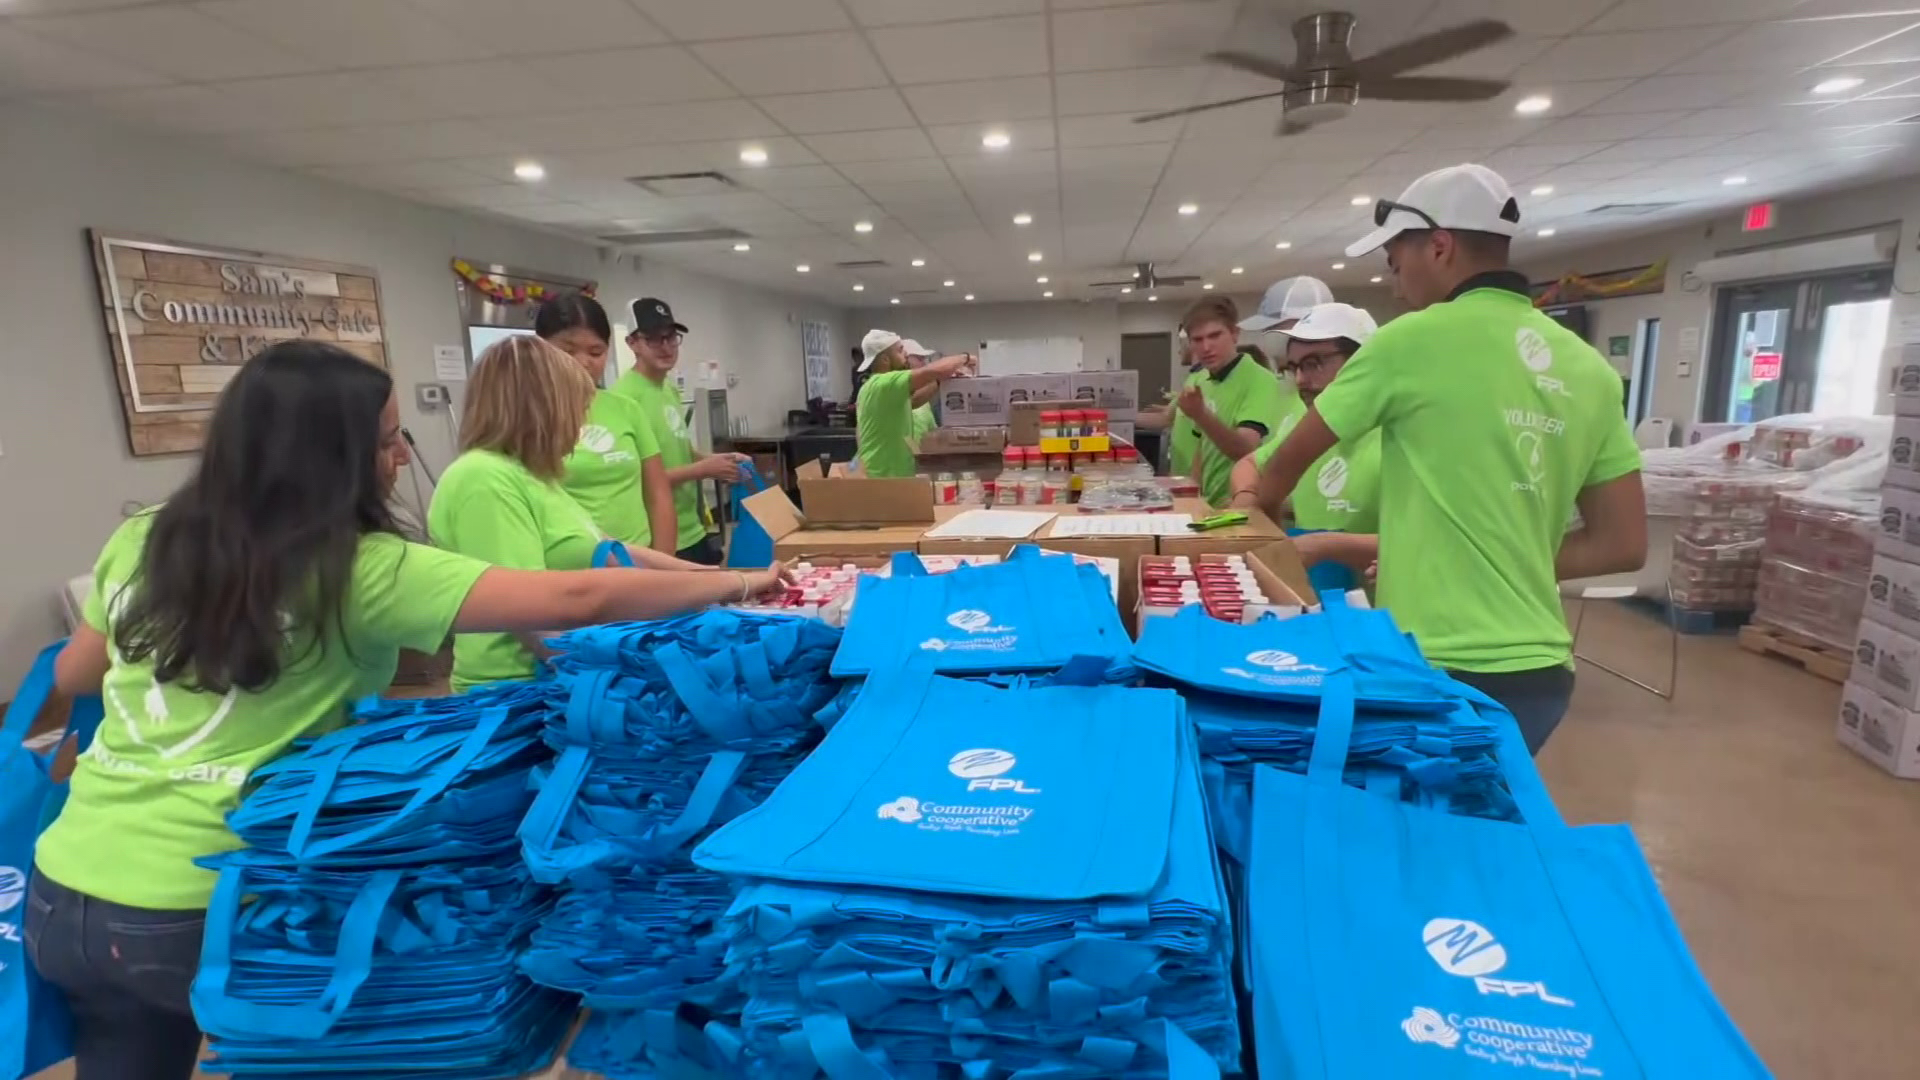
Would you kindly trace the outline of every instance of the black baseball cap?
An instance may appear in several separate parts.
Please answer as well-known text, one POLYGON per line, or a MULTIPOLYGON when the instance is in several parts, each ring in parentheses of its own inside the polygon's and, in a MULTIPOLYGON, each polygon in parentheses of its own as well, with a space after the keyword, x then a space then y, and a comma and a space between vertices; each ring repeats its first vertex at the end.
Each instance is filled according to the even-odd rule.
POLYGON ((688 327, 676 321, 671 308, 662 300, 651 297, 644 297, 631 301, 630 312, 635 332, 644 337, 656 336, 671 330, 684 334, 688 333, 688 327))

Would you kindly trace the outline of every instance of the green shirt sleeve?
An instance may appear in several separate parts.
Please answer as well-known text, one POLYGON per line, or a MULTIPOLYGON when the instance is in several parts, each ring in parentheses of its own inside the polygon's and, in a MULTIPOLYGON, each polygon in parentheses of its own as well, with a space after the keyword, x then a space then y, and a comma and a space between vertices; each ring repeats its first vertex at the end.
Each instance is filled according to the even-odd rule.
POLYGON ((1404 405, 1400 367, 1402 354, 1394 346, 1390 328, 1384 327, 1370 341, 1351 357, 1324 391, 1316 398, 1313 407, 1341 442, 1352 441, 1387 424, 1404 405))
POLYGON ((1583 483, 1583 487, 1592 487, 1640 470, 1642 466, 1641 453, 1623 416, 1616 416, 1609 425, 1583 483))
POLYGON ((432 653, 443 645, 471 588, 489 568, 488 563, 460 554, 410 542, 394 536, 378 534, 363 538, 355 561, 352 603, 357 627, 367 638, 382 644, 432 653))

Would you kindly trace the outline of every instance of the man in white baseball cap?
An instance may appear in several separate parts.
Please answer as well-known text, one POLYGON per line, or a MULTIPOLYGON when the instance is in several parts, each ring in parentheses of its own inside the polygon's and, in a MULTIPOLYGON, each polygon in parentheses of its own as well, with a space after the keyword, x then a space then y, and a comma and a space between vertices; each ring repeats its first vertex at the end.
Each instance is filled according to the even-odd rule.
POLYGON ((1256 332, 1287 329, 1317 306, 1333 302, 1331 289, 1321 280, 1311 276, 1301 275, 1280 280, 1269 287, 1264 294, 1256 313, 1242 320, 1239 325, 1243 331, 1256 332))
POLYGON ((859 387, 856 402, 858 459, 866 475, 877 477, 912 477, 916 470, 912 443, 914 406, 922 390, 930 395, 940 382, 962 373, 973 358, 967 355, 949 356, 914 368, 909 365, 907 345, 913 344, 892 331, 872 329, 862 338, 863 359, 856 373, 872 372, 859 387))
POLYGON ((1429 660, 1498 701, 1514 714, 1530 750, 1537 752, 1564 715, 1572 693, 1571 644, 1557 582, 1637 569, 1646 559, 1646 523, 1639 454, 1623 415, 1619 376, 1592 347, 1533 307, 1526 276, 1509 268, 1509 248, 1521 225, 1521 208, 1502 177, 1483 166, 1467 164, 1431 172, 1374 210, 1375 230, 1347 250, 1354 258, 1384 247, 1397 293, 1417 310, 1379 329, 1324 390, 1262 469, 1257 501, 1274 512, 1324 453, 1378 430, 1381 443, 1378 602, 1418 639, 1429 660), (1567 531, 1577 505, 1583 526, 1567 531))

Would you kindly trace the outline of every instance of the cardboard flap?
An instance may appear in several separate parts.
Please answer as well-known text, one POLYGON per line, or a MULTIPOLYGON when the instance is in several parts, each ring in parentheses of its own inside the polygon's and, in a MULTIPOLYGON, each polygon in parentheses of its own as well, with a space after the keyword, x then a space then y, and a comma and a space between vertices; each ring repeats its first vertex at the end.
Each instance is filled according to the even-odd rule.
POLYGON ((1307 570, 1291 540, 1282 539, 1262 546, 1250 552, 1247 557, 1257 580, 1275 602, 1291 602, 1306 606, 1317 605, 1318 599, 1307 570))
POLYGON ((802 528, 805 523, 805 518, 780 486, 774 486, 740 500, 742 509, 776 541, 802 528))

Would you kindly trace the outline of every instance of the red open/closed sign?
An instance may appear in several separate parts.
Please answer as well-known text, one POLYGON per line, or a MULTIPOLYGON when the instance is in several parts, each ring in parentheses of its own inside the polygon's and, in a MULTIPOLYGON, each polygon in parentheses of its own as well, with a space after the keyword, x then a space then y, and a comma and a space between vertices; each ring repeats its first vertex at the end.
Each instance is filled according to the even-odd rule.
POLYGON ((1756 352, 1752 357, 1750 370, 1752 380, 1756 382, 1776 380, 1782 375, 1783 354, 1779 352, 1756 352))

